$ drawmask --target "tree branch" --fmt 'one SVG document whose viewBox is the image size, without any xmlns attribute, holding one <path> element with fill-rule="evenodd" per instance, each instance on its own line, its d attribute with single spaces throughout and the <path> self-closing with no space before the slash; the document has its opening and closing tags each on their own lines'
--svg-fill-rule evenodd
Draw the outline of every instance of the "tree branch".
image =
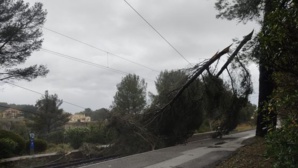
<svg viewBox="0 0 298 168">
<path fill-rule="evenodd" d="M 223 55 L 229 52 L 230 47 L 232 44 L 230 45 L 218 53 L 218 52 L 210 59 L 200 67 L 198 69 L 196 73 L 186 82 L 174 97 L 171 101 L 160 110 L 160 112 L 165 110 L 167 107 L 172 105 L 178 98 L 189 85 L 200 75 L 207 69 L 208 69 L 211 64 L 213 63 Z"/>
<path fill-rule="evenodd" d="M 231 75 L 227 67 L 226 69 L 231 81 L 231 85 L 233 93 L 234 94 L 235 94 L 234 81 L 234 80 Z"/>
<path fill-rule="evenodd" d="M 220 76 L 222 73 L 227 67 L 235 57 L 243 46 L 250 40 L 251 40 L 252 36 L 254 31 L 252 31 L 252 32 L 245 36 L 244 37 L 244 38 L 240 43 L 236 49 L 226 62 L 222 67 L 218 73 L 217 73 L 216 77 Z"/>
</svg>

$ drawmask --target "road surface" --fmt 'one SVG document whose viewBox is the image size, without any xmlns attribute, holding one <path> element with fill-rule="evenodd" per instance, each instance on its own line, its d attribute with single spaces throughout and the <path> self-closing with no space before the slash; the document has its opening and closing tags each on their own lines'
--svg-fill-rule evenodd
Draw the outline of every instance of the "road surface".
<svg viewBox="0 0 298 168">
<path fill-rule="evenodd" d="M 253 130 L 225 136 L 221 139 L 210 139 L 191 142 L 184 145 L 180 145 L 143 153 L 120 158 L 86 166 L 82 166 L 81 168 L 193 168 L 210 167 L 214 166 L 217 162 L 227 157 L 237 149 L 242 146 L 242 141 L 251 137 L 255 136 L 255 131 Z"/>
</svg>

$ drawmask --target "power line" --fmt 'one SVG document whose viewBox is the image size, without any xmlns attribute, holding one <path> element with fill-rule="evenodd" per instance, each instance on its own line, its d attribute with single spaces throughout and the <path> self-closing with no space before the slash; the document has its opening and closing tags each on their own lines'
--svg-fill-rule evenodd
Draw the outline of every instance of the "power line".
<svg viewBox="0 0 298 168">
<path fill-rule="evenodd" d="M 127 75 L 130 73 L 116 69 L 108 67 L 98 64 L 94 63 L 81 59 L 77 58 L 67 55 L 61 53 L 46 49 L 42 48 L 41 50 L 48 53 L 53 54 L 57 56 L 72 60 L 78 62 L 88 65 L 103 69 L 113 71 L 113 72 L 122 74 Z M 154 81 L 154 80 L 146 78 L 143 78 L 150 81 Z"/>
<path fill-rule="evenodd" d="M 131 9 L 135 11 L 136 14 L 137 12 L 137 15 L 143 19 L 158 35 L 171 47 L 187 62 L 190 64 L 191 64 L 176 48 L 165 38 L 162 34 L 147 21 L 134 7 L 125 0 L 123 1 L 126 2 L 127 5 L 130 6 Z"/>
<path fill-rule="evenodd" d="M 34 93 L 37 94 L 44 96 L 44 94 L 28 88 L 26 88 L 22 86 L 17 85 L 9 82 L 3 81 L 1 82 L 3 82 L 13 86 L 19 87 L 20 88 Z M 64 103 L 74 106 L 79 108 L 86 109 L 86 108 L 79 105 L 77 105 L 73 103 L 66 101 L 63 100 Z"/>
<path fill-rule="evenodd" d="M 126 61 L 137 65 L 143 67 L 152 71 L 158 72 L 160 72 L 156 70 L 144 65 L 133 61 L 125 58 L 118 55 L 105 50 L 84 42 L 76 39 L 72 37 L 66 35 L 50 29 L 45 27 L 43 27 L 44 29 L 52 32 L 67 38 L 77 42 L 85 45 L 100 51 L 106 53 L 107 55 L 109 54 L 119 58 Z"/>
<path fill-rule="evenodd" d="M 86 64 L 92 66 L 99 68 L 108 70 L 119 73 L 127 75 L 128 73 L 123 71 L 111 68 L 98 64 L 87 61 L 67 55 L 57 52 L 43 48 L 41 50 L 48 53 L 53 54 L 57 56 L 65 58 L 78 62 Z"/>
</svg>

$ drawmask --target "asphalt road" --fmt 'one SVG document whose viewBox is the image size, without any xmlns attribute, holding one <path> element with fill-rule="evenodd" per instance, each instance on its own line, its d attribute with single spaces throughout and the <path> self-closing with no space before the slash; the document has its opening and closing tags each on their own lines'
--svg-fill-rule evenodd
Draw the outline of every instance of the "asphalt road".
<svg viewBox="0 0 298 168">
<path fill-rule="evenodd" d="M 253 130 L 230 135 L 226 135 L 221 139 L 210 139 L 191 142 L 184 145 L 179 145 L 172 147 L 157 150 L 129 156 L 86 166 L 82 166 L 81 168 L 193 168 L 212 167 L 221 160 L 225 158 L 231 154 L 237 149 L 242 146 L 242 141 L 251 137 L 255 136 L 255 131 Z"/>
</svg>

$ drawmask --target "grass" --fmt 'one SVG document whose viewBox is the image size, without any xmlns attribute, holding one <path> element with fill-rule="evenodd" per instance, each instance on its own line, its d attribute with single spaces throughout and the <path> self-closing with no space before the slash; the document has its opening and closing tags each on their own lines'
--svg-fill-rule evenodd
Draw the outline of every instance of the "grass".
<svg viewBox="0 0 298 168">
<path fill-rule="evenodd" d="M 61 153 L 66 153 L 71 151 L 74 149 L 68 144 L 56 144 L 58 145 L 54 144 L 50 144 L 49 143 L 48 148 L 44 153 L 52 153 L 56 152 L 59 153 L 63 154 Z"/>
<path fill-rule="evenodd" d="M 265 142 L 264 138 L 256 137 L 255 137 L 242 142 L 246 145 L 239 149 L 230 157 L 226 160 L 223 161 L 216 166 L 216 168 L 269 168 L 273 167 L 273 160 L 265 157 Z"/>
<path fill-rule="evenodd" d="M 255 129 L 255 126 L 247 123 L 241 123 L 243 124 L 239 124 L 235 129 L 235 131 L 239 132 L 243 131 L 252 130 L 250 129 Z"/>
</svg>

